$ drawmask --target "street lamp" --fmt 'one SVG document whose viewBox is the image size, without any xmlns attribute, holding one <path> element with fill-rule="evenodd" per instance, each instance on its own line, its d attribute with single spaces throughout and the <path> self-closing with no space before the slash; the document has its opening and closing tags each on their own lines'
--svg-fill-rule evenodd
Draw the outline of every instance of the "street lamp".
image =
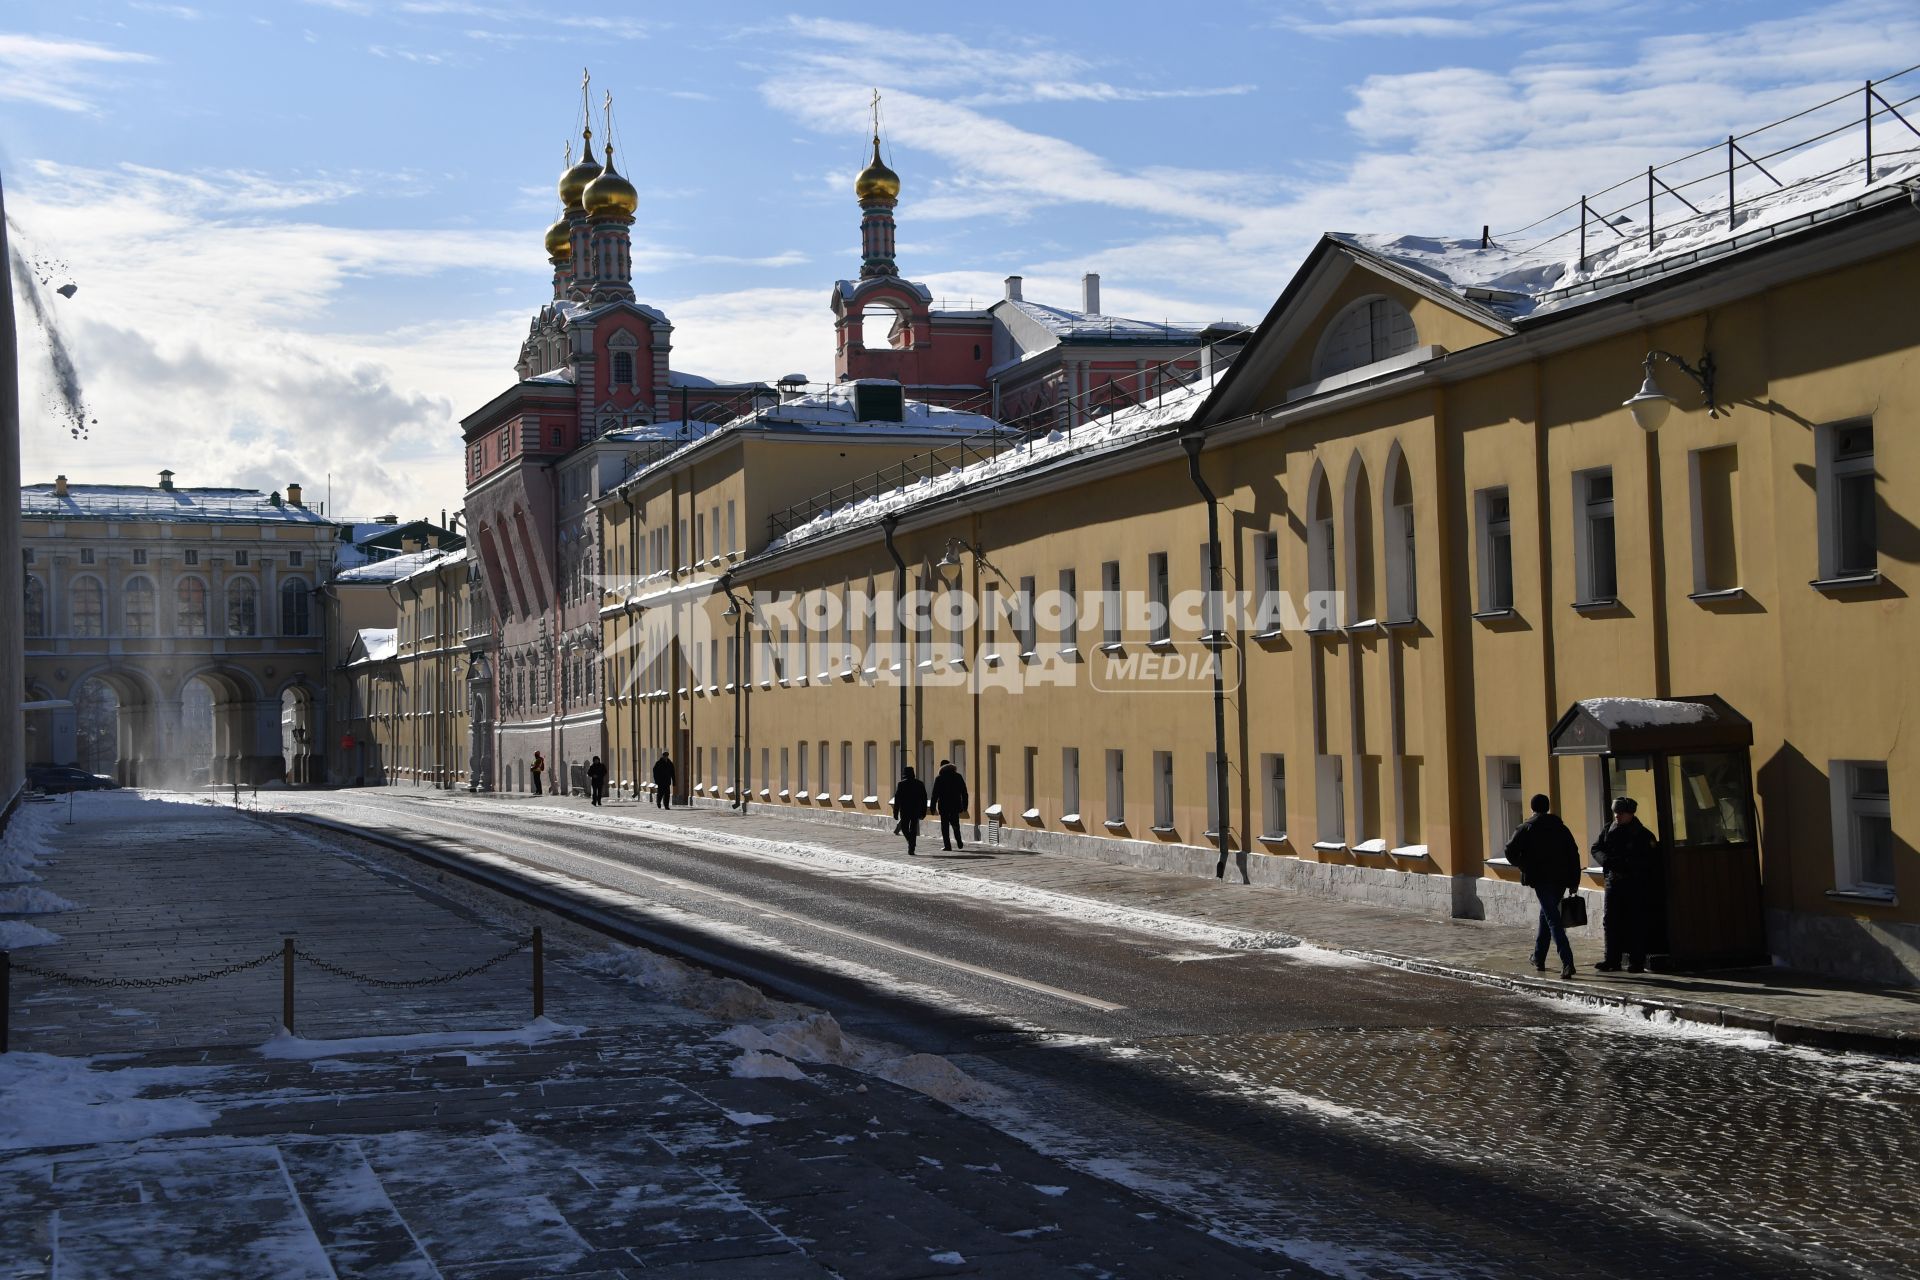
<svg viewBox="0 0 1920 1280">
<path fill-rule="evenodd" d="M 1674 404 L 1673 399 L 1660 389 L 1655 376 L 1655 362 L 1660 359 L 1671 363 L 1687 375 L 1700 387 L 1711 419 L 1719 417 L 1714 392 L 1715 365 L 1710 353 L 1703 355 L 1698 368 L 1672 353 L 1657 349 L 1649 352 L 1644 361 L 1644 378 L 1642 388 L 1622 404 L 1631 412 L 1637 425 L 1645 432 L 1655 432 L 1665 421 Z"/>
</svg>

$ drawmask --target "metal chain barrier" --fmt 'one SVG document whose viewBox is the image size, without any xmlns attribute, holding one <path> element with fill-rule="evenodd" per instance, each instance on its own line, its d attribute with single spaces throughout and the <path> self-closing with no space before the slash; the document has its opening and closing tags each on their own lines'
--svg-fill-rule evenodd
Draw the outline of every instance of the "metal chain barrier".
<svg viewBox="0 0 1920 1280">
<path fill-rule="evenodd" d="M 275 949 L 259 957 L 202 972 L 154 978 L 102 977 L 67 973 L 62 971 L 42 968 L 15 961 L 10 965 L 14 972 L 27 974 L 61 983 L 92 988 L 133 988 L 144 989 L 178 987 L 216 979 L 262 966 L 280 958 L 281 950 Z"/>
<path fill-rule="evenodd" d="M 381 978 L 361 973 L 323 959 L 295 946 L 294 955 L 317 969 L 353 981 L 374 987 L 394 989 L 411 989 L 444 985 L 485 972 L 528 949 L 532 944 L 531 938 L 522 940 L 492 958 L 457 971 L 425 978 L 407 979 Z"/>
</svg>

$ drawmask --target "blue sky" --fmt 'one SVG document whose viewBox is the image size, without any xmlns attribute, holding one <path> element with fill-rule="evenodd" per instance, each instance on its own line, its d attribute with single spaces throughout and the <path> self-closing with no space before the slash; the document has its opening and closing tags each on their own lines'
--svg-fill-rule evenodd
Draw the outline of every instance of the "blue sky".
<svg viewBox="0 0 1920 1280">
<path fill-rule="evenodd" d="M 863 161 L 866 100 L 882 89 L 890 160 L 902 175 L 901 267 L 945 298 L 994 298 L 1006 274 L 1025 274 L 1029 298 L 1074 304 L 1081 271 L 1100 270 L 1108 312 L 1175 319 L 1258 318 L 1324 229 L 1463 235 L 1516 226 L 1628 173 L 1920 60 L 1920 7 L 1907 0 L 1818 3 L 1643 3 L 1638 0 L 1343 0 L 1337 3 L 973 4 L 962 18 L 925 4 L 791 9 L 754 5 L 577 7 L 438 0 L 256 3 L 14 0 L 0 14 L 0 163 L 21 247 L 76 296 L 43 298 L 62 322 L 98 423 L 87 440 L 71 440 L 50 413 L 38 334 L 26 337 L 26 476 L 145 482 L 166 465 L 185 483 L 317 486 L 332 471 L 336 512 L 431 512 L 459 506 L 458 418 L 505 386 L 529 315 L 550 292 L 539 236 L 558 211 L 551 187 L 578 117 L 580 67 L 614 95 L 619 162 L 643 192 L 635 238 L 636 290 L 675 320 L 676 367 L 717 376 L 831 375 L 830 283 L 857 269 L 857 217 L 849 182 Z"/>
</svg>

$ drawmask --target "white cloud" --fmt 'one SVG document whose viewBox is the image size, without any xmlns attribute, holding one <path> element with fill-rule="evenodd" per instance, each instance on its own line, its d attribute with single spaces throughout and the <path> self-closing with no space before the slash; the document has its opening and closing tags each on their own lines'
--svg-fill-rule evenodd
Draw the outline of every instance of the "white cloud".
<svg viewBox="0 0 1920 1280">
<path fill-rule="evenodd" d="M 85 41 L 0 32 L 0 100 L 20 101 L 72 112 L 88 112 L 98 109 L 92 93 L 96 86 L 94 70 L 103 66 L 154 62 L 152 56 Z"/>
</svg>

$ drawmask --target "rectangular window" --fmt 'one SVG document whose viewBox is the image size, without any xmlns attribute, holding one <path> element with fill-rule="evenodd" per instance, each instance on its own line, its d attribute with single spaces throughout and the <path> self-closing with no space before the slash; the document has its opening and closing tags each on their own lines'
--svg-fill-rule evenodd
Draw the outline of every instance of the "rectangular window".
<svg viewBox="0 0 1920 1280">
<path fill-rule="evenodd" d="M 1123 605 L 1119 561 L 1109 561 L 1102 564 L 1102 594 L 1101 607 L 1103 626 L 1103 643 L 1112 646 L 1121 645 L 1123 636 Z"/>
<path fill-rule="evenodd" d="M 840 745 L 840 777 L 841 787 L 840 798 L 843 803 L 851 802 L 853 798 L 853 743 L 843 740 Z"/>
<path fill-rule="evenodd" d="M 705 763 L 705 748 L 698 745 L 695 749 L 694 776 L 695 782 L 693 790 L 697 792 L 703 790 Z"/>
<path fill-rule="evenodd" d="M 1216 773 L 1216 763 L 1219 757 L 1213 752 L 1206 752 L 1204 760 L 1204 773 L 1202 781 L 1206 796 L 1207 825 L 1205 834 L 1211 837 L 1217 835 L 1220 828 L 1219 791 Z"/>
<path fill-rule="evenodd" d="M 1163 832 L 1170 831 L 1174 828 L 1174 786 L 1173 759 L 1171 751 L 1157 751 L 1152 754 L 1153 778 L 1154 830 Z"/>
<path fill-rule="evenodd" d="M 1150 643 L 1169 643 L 1171 636 L 1170 601 L 1170 588 L 1168 572 L 1168 556 L 1164 553 L 1151 553 L 1148 558 Z"/>
<path fill-rule="evenodd" d="M 1079 752 L 1077 748 L 1068 747 L 1062 749 L 1062 798 L 1063 818 L 1068 821 L 1077 821 L 1080 816 L 1081 801 L 1080 794 L 1080 775 Z"/>
<path fill-rule="evenodd" d="M 1822 427 L 1817 438 L 1820 464 L 1817 487 L 1820 523 L 1820 578 L 1831 579 L 1863 576 L 1877 571 L 1877 528 L 1874 442 L 1872 421 L 1863 420 Z"/>
<path fill-rule="evenodd" d="M 1025 747 L 1023 754 L 1023 817 L 1031 819 L 1038 817 L 1037 792 L 1037 766 L 1039 751 L 1037 747 Z"/>
<path fill-rule="evenodd" d="M 1029 576 L 1020 579 L 1019 591 L 1015 603 L 1014 621 L 1018 632 L 1018 643 L 1021 657 L 1031 659 L 1036 652 L 1035 599 L 1036 579 Z"/>
<path fill-rule="evenodd" d="M 300 567 L 303 563 L 304 553 L 300 550 L 290 550 L 288 554 L 288 563 L 290 567 Z"/>
<path fill-rule="evenodd" d="M 1739 503 L 1739 474 L 1737 446 L 1728 445 L 1690 452 L 1689 465 L 1692 492 L 1694 592 L 1700 594 L 1730 591 L 1741 586 L 1738 549 Z"/>
<path fill-rule="evenodd" d="M 1489 858 L 1501 857 L 1508 841 L 1524 820 L 1526 811 L 1521 761 L 1516 757 L 1489 757 L 1487 761 L 1487 780 L 1489 803 Z"/>
<path fill-rule="evenodd" d="M 135 548 L 132 553 L 132 563 L 136 565 L 146 565 L 148 561 L 148 551 L 143 548 Z M 90 549 L 82 553 L 82 563 L 92 563 Z"/>
<path fill-rule="evenodd" d="M 954 740 L 950 743 L 949 757 L 958 772 L 964 776 L 967 771 L 967 743 L 963 740 Z"/>
<path fill-rule="evenodd" d="M 1576 511 L 1575 547 L 1578 558 L 1576 569 L 1577 603 L 1612 603 L 1618 598 L 1613 479 L 1610 467 L 1574 473 Z"/>
<path fill-rule="evenodd" d="M 726 503 L 726 550 L 730 553 L 738 552 L 736 516 L 736 500 L 729 499 Z"/>
<path fill-rule="evenodd" d="M 878 798 L 879 780 L 877 776 L 877 744 L 871 740 L 864 744 L 863 766 L 864 770 L 864 790 L 862 794 L 870 800 Z"/>
<path fill-rule="evenodd" d="M 1261 755 L 1261 773 L 1263 789 L 1262 835 L 1272 839 L 1284 838 L 1287 832 L 1286 783 L 1284 756 L 1275 752 Z"/>
<path fill-rule="evenodd" d="M 830 755 L 830 742 L 822 740 L 817 743 L 817 756 L 818 774 L 816 798 L 823 801 L 829 799 L 831 794 Z"/>
<path fill-rule="evenodd" d="M 1890 896 L 1895 887 L 1894 840 L 1891 820 L 1889 774 L 1885 761 L 1832 761 L 1829 773 L 1833 791 L 1834 844 L 1837 886 L 1843 890 Z"/>
<path fill-rule="evenodd" d="M 1258 609 L 1255 626 L 1257 632 L 1264 634 L 1278 631 L 1281 627 L 1280 572 L 1280 536 L 1276 531 L 1255 536 L 1255 552 L 1258 569 Z"/>
<path fill-rule="evenodd" d="M 739 680 L 739 658 L 737 638 L 729 636 L 725 642 L 725 668 L 728 687 L 732 688 Z"/>
<path fill-rule="evenodd" d="M 990 659 L 996 657 L 1000 616 L 999 593 L 997 586 L 989 585 L 983 591 L 982 621 L 984 632 L 983 648 L 986 656 Z"/>
<path fill-rule="evenodd" d="M 1413 505 L 1402 490 L 1402 498 L 1389 508 L 1387 527 L 1388 585 L 1388 619 L 1395 622 L 1413 621 L 1418 615 L 1418 573 L 1415 513 Z"/>
<path fill-rule="evenodd" d="M 249 563 L 249 552 L 245 550 L 236 550 L 234 553 L 234 563 L 236 567 L 246 567 Z"/>
<path fill-rule="evenodd" d="M 1214 568 L 1211 542 L 1200 546 L 1199 562 L 1200 570 L 1200 587 L 1203 593 L 1203 631 L 1209 636 L 1218 635 L 1224 628 L 1221 599 L 1214 589 Z"/>
<path fill-rule="evenodd" d="M 199 553 L 197 549 L 186 549 L 183 553 L 183 562 L 187 565 L 198 565 L 199 561 Z"/>
<path fill-rule="evenodd" d="M 83 565 L 95 565 L 95 550 L 89 547 L 79 549 L 79 563 Z M 136 555 L 144 555 L 144 552 L 136 552 Z M 144 560 L 138 560 L 134 563 L 144 563 Z"/>
<path fill-rule="evenodd" d="M 1000 747 L 996 745 L 987 746 L 986 797 L 986 809 L 993 810 L 998 808 L 998 792 Z"/>
<path fill-rule="evenodd" d="M 1479 550 L 1480 570 L 1479 611 L 1487 613 L 1496 613 L 1511 610 L 1514 602 L 1510 505 L 1507 487 L 1501 487 L 1479 490 L 1476 496 L 1480 529 Z"/>
<path fill-rule="evenodd" d="M 1317 844 L 1342 845 L 1346 844 L 1345 797 L 1343 759 L 1336 755 L 1321 755 L 1316 758 L 1316 816 Z"/>
<path fill-rule="evenodd" d="M 1063 650 L 1077 650 L 1078 640 L 1078 616 L 1077 581 L 1075 569 L 1062 569 L 1059 574 L 1059 605 L 1061 612 L 1060 643 Z"/>
<path fill-rule="evenodd" d="M 1106 821 L 1109 826 L 1123 826 L 1125 821 L 1125 792 L 1124 751 L 1109 749 L 1106 753 Z"/>
<path fill-rule="evenodd" d="M 808 744 L 803 741 L 797 746 L 798 768 L 797 780 L 799 793 L 803 798 L 809 794 L 808 770 L 809 754 Z M 783 774 L 785 764 L 783 759 Z"/>
<path fill-rule="evenodd" d="M 710 556 L 718 556 L 721 551 L 721 509 L 717 504 L 710 509 L 709 536 L 707 542 L 707 549 Z"/>
<path fill-rule="evenodd" d="M 787 798 L 790 794 L 790 749 L 784 746 L 780 748 L 779 761 L 779 794 L 782 799 Z M 765 767 L 763 762 L 763 773 Z"/>
</svg>

